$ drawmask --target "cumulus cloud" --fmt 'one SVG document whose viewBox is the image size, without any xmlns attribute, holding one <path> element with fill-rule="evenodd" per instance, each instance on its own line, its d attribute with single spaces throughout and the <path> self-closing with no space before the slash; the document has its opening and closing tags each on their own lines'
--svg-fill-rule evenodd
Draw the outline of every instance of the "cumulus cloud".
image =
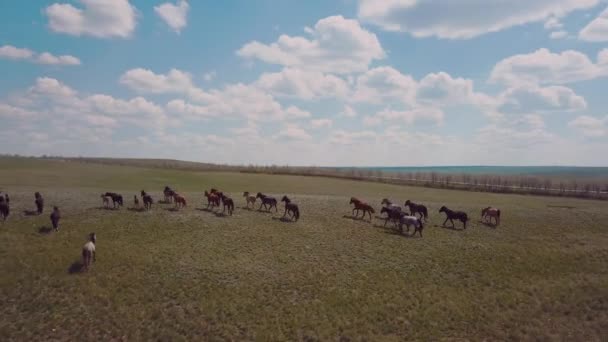
<svg viewBox="0 0 608 342">
<path fill-rule="evenodd" d="M 582 40 L 592 42 L 604 42 L 608 41 L 608 8 L 606 8 L 601 14 L 582 29 L 579 33 L 579 38 Z"/>
<path fill-rule="evenodd" d="M 192 91 L 195 87 L 193 83 L 191 74 L 177 69 L 172 69 L 166 74 L 157 74 L 150 70 L 141 68 L 137 68 L 126 71 L 120 78 L 120 82 L 138 93 L 162 94 L 181 93 L 186 94 Z"/>
<path fill-rule="evenodd" d="M 568 125 L 580 131 L 583 135 L 587 137 L 594 138 L 608 136 L 608 116 L 603 118 L 599 118 L 583 115 L 585 116 L 580 116 L 569 122 Z"/>
<path fill-rule="evenodd" d="M 49 20 L 49 26 L 52 31 L 77 36 L 82 36 L 86 35 L 98 38 L 126 38 L 130 37 L 135 29 L 137 20 L 137 12 L 135 7 L 130 4 L 128 0 L 79 0 L 83 7 L 76 7 L 70 4 L 64 3 L 55 3 L 47 7 L 45 12 Z"/>
<path fill-rule="evenodd" d="M 608 55 L 607 49 L 602 50 L 598 55 L 598 64 L 593 63 L 584 53 L 573 50 L 567 50 L 560 53 L 554 53 L 544 48 L 542 48 L 528 54 L 522 54 L 509 57 L 498 62 L 494 67 L 491 73 L 490 81 L 495 83 L 514 84 L 530 83 L 535 84 L 561 84 L 592 79 L 608 75 L 608 64 L 605 64 L 604 58 Z"/>
<path fill-rule="evenodd" d="M 9 45 L 0 46 L 0 58 L 3 58 L 15 60 L 23 60 L 39 64 L 54 65 L 80 65 L 81 63 L 79 59 L 70 55 L 66 55 L 56 56 L 48 52 L 45 52 L 38 54 L 31 50 L 26 48 L 19 48 Z"/>
<path fill-rule="evenodd" d="M 374 140 L 377 136 L 375 132 L 367 130 L 361 131 L 347 131 L 339 129 L 331 132 L 329 142 L 333 144 L 344 145 L 349 145 L 357 143 L 361 141 Z"/>
<path fill-rule="evenodd" d="M 311 121 L 311 126 L 314 128 L 328 128 L 332 126 L 333 125 L 333 121 L 330 119 L 324 118 L 326 119 L 315 119 Z"/>
<path fill-rule="evenodd" d="M 378 125 L 384 122 L 398 122 L 405 123 L 409 125 L 423 121 L 430 122 L 438 125 L 442 123 L 444 118 L 444 114 L 443 111 L 437 108 L 427 107 L 429 108 L 415 108 L 410 110 L 398 111 L 389 109 L 385 109 L 372 116 L 366 117 L 364 120 L 364 124 L 371 126 Z"/>
<path fill-rule="evenodd" d="M 365 71 L 373 60 L 379 60 L 385 58 L 385 53 L 376 35 L 361 27 L 357 21 L 352 19 L 346 19 L 341 16 L 331 16 L 318 21 L 313 28 L 305 29 L 310 37 L 281 35 L 275 43 L 267 44 L 256 41 L 249 42 L 236 52 L 238 56 L 248 59 L 255 59 L 268 63 L 305 70 L 343 74 Z"/>
<path fill-rule="evenodd" d="M 371 69 L 357 77 L 354 94 L 352 98 L 353 102 L 362 102 L 379 104 L 388 101 L 395 101 L 409 103 L 413 103 L 417 88 L 417 82 L 411 76 L 403 74 L 397 70 L 391 67 L 384 66 Z"/>
<path fill-rule="evenodd" d="M 438 1 L 426 0 L 359 0 L 358 17 L 363 21 L 377 25 L 385 30 L 392 31 L 408 32 L 415 37 L 429 37 L 433 36 L 446 39 L 467 39 L 475 37 L 491 32 L 495 32 L 515 26 L 533 22 L 544 21 L 551 18 L 560 18 L 576 10 L 588 9 L 598 4 L 599 0 L 515 0 L 509 1 L 495 0 Z"/>
<path fill-rule="evenodd" d="M 280 130 L 276 136 L 276 138 L 282 139 L 299 140 L 309 140 L 312 138 L 310 134 L 303 129 L 293 124 L 287 124 Z"/>
<path fill-rule="evenodd" d="M 559 30 L 561 31 L 557 31 L 551 32 L 550 37 L 552 39 L 562 39 L 567 37 L 568 36 L 568 32 L 567 31 Z"/>
<path fill-rule="evenodd" d="M 255 85 L 278 96 L 282 96 L 293 97 L 308 100 L 320 98 L 343 98 L 347 96 L 349 92 L 349 84 L 344 80 L 336 76 L 315 71 L 311 71 L 289 68 L 285 68 L 279 72 L 262 74 Z"/>
<path fill-rule="evenodd" d="M 184 0 L 180 0 L 175 4 L 167 2 L 160 5 L 154 7 L 156 14 L 176 33 L 180 33 L 183 28 L 187 26 L 187 14 L 189 10 L 189 6 L 188 2 Z"/>
<path fill-rule="evenodd" d="M 339 114 L 340 117 L 353 118 L 357 116 L 357 112 L 350 106 L 349 105 L 345 105 L 344 108 Z"/>
<path fill-rule="evenodd" d="M 516 87 L 510 88 L 505 91 L 499 96 L 501 104 L 499 110 L 505 112 L 537 112 L 560 111 L 577 111 L 587 109 L 587 104 L 584 98 L 576 94 L 572 89 L 562 86 L 557 86 L 541 87 L 534 85 L 523 85 Z"/>
</svg>

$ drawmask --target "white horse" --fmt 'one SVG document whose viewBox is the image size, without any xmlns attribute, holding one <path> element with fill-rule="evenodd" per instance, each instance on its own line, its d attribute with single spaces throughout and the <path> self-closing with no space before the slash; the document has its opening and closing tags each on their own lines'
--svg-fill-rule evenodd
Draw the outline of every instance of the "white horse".
<svg viewBox="0 0 608 342">
<path fill-rule="evenodd" d="M 410 226 L 414 226 L 415 229 L 413 234 L 411 235 L 415 235 L 417 231 L 418 232 L 421 238 L 422 236 L 423 224 L 421 220 L 417 217 L 413 216 L 403 215 L 400 219 L 399 226 L 400 232 L 403 233 L 403 226 L 404 224 L 407 228 L 408 233 L 409 232 Z"/>
<path fill-rule="evenodd" d="M 89 266 L 91 262 L 91 259 L 94 263 L 96 260 L 96 250 L 95 252 L 96 234 L 92 232 L 89 236 L 89 242 L 85 243 L 82 249 L 83 266 L 86 271 L 88 271 Z"/>
</svg>

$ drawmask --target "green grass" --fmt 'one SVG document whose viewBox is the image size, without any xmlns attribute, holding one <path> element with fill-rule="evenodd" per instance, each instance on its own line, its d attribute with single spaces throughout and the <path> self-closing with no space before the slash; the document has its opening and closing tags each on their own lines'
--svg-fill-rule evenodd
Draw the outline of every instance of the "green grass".
<svg viewBox="0 0 608 342">
<path fill-rule="evenodd" d="M 0 228 L 0 339 L 5 340 L 271 340 L 405 340 L 467 339 L 472 340 L 549 340 L 600 341 L 608 335 L 608 203 L 574 199 L 464 192 L 310 177 L 278 176 L 231 173 L 207 173 L 31 160 L 0 161 L 0 190 L 10 192 L 12 215 Z M 343 217 L 350 214 L 348 199 L 354 195 L 378 205 L 384 196 L 401 202 L 410 199 L 427 204 L 431 215 L 422 239 L 406 237 L 372 224 Z M 130 207 L 133 195 L 144 188 L 158 200 L 165 184 L 176 188 L 189 199 L 189 207 L 178 212 L 168 211 L 169 205 L 158 205 L 150 212 L 100 210 L 99 192 L 121 191 Z M 299 223 L 285 223 L 271 218 L 276 215 L 241 209 L 243 191 L 289 194 L 299 205 L 303 214 Z M 234 217 L 221 217 L 195 209 L 202 207 L 202 190 L 215 186 L 231 194 L 238 204 Z M 98 234 L 98 259 L 87 274 L 67 272 L 79 258 L 81 247 L 92 230 Z M 474 218 L 466 231 L 442 228 L 443 217 L 436 212 L 443 205 L 466 211 Z M 479 223 L 479 210 L 488 204 L 500 207 L 503 212 L 502 224 L 496 230 Z M 40 234 L 39 229 L 49 225 L 48 208 L 57 204 L 64 214 L 60 233 Z M 33 209 L 33 191 L 42 191 L 48 210 L 43 216 L 26 216 L 21 212 Z"/>
</svg>

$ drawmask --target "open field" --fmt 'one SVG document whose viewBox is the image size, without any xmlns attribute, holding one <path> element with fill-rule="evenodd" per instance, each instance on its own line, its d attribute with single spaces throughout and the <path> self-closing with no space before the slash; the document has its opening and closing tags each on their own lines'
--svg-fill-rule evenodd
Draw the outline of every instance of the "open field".
<svg viewBox="0 0 608 342">
<path fill-rule="evenodd" d="M 0 160 L 0 190 L 11 194 L 11 216 L 0 228 L 0 340 L 201 340 L 340 340 L 434 340 L 449 339 L 602 341 L 608 334 L 608 202 L 577 199 L 498 194 L 400 186 L 315 177 L 168 170 L 35 160 Z M 362 197 L 377 207 L 384 196 L 402 202 L 409 199 L 426 204 L 431 213 L 422 238 L 409 238 L 382 228 L 379 219 L 370 223 L 350 219 L 349 196 Z M 272 218 L 280 214 L 244 210 L 244 191 L 287 194 L 299 204 L 302 216 L 298 223 L 285 223 Z M 129 211 L 133 195 L 144 189 L 160 200 L 162 187 L 169 185 L 187 196 L 190 207 L 174 213 L 170 205 L 155 205 L 151 212 Z M 202 210 L 202 190 L 215 186 L 231 194 L 238 206 L 233 217 L 222 217 Z M 88 274 L 70 272 L 89 231 L 97 232 L 97 261 Z M 473 219 L 467 230 L 441 228 L 444 217 L 436 213 L 441 205 L 468 212 Z M 478 222 L 481 207 L 495 205 L 503 210 L 502 224 L 496 229 Z M 125 195 L 126 207 L 118 211 L 101 209 L 100 192 L 116 191 Z M 60 233 L 47 233 L 51 205 L 62 208 L 62 227 Z M 44 216 L 27 216 L 22 212 L 34 209 L 33 191 L 41 191 L 47 203 Z"/>
</svg>

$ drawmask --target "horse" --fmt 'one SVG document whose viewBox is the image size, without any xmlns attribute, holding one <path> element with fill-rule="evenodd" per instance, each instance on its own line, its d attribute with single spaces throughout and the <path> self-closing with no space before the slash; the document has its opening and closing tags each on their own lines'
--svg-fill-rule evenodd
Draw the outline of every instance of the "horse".
<svg viewBox="0 0 608 342">
<path fill-rule="evenodd" d="M 445 226 L 445 224 L 449 219 L 452 224 L 452 228 L 455 228 L 454 224 L 453 219 L 457 219 L 463 223 L 464 229 L 466 229 L 466 223 L 468 220 L 468 216 L 465 212 L 459 211 L 453 211 L 448 208 L 444 206 L 442 206 L 439 211 L 440 213 L 443 212 L 446 214 L 446 218 L 443 224 L 441 225 Z"/>
<path fill-rule="evenodd" d="M 94 262 L 96 261 L 96 250 L 95 246 L 96 242 L 96 235 L 94 232 L 89 234 L 89 242 L 85 243 L 82 249 L 82 260 L 83 266 L 85 271 L 88 271 L 91 260 Z"/>
<path fill-rule="evenodd" d="M 246 198 L 246 203 L 248 209 L 249 207 L 250 202 L 253 208 L 255 206 L 256 198 L 255 196 L 249 194 L 249 192 L 244 192 L 242 196 Z"/>
<path fill-rule="evenodd" d="M 415 235 L 417 231 L 418 232 L 421 238 L 422 236 L 422 231 L 424 227 L 422 221 L 422 219 L 415 216 L 404 215 L 400 217 L 399 222 L 399 229 L 402 234 L 403 232 L 403 225 L 406 225 L 407 229 L 408 233 L 409 232 L 410 226 L 414 226 L 415 229 L 413 234 L 411 235 Z"/>
<path fill-rule="evenodd" d="M 134 195 L 134 206 L 135 208 L 139 208 L 140 204 L 139 201 L 139 197 L 138 199 L 137 195 Z"/>
<path fill-rule="evenodd" d="M 60 212 L 57 206 L 54 206 L 53 211 L 50 216 L 50 218 L 52 225 L 56 232 L 59 230 L 59 221 L 61 217 Z"/>
<path fill-rule="evenodd" d="M 274 197 L 270 197 L 258 192 L 256 196 L 256 198 L 260 198 L 261 200 L 261 204 L 258 210 L 261 210 L 262 206 L 268 211 L 273 207 L 275 207 L 275 212 L 278 212 L 277 205 L 277 201 Z"/>
<path fill-rule="evenodd" d="M 401 211 L 401 207 L 400 207 L 396 204 L 395 204 L 388 199 L 386 198 L 384 198 L 381 203 L 382 206 L 385 206 L 390 208 L 393 209 Z"/>
<path fill-rule="evenodd" d="M 361 219 L 364 219 L 366 213 L 369 214 L 370 220 L 371 222 L 372 217 L 371 213 L 375 213 L 375 211 L 372 206 L 356 198 L 352 197 L 351 197 L 349 205 L 350 204 L 354 204 L 354 207 L 352 211 L 352 215 L 357 219 L 359 210 L 363 211 L 363 215 L 362 215 Z M 356 215 L 355 213 L 356 210 Z"/>
<path fill-rule="evenodd" d="M 44 200 L 39 192 L 35 192 L 35 203 L 37 210 L 37 212 L 39 215 L 43 213 L 44 207 Z"/>
<path fill-rule="evenodd" d="M 491 207 L 487 207 L 483 209 L 482 208 L 481 217 L 482 215 L 482 220 L 489 218 L 489 223 L 491 223 L 492 216 L 495 220 L 495 226 L 498 226 L 500 221 L 500 216 L 501 212 L 499 209 Z"/>
<path fill-rule="evenodd" d="M 142 198 L 144 206 L 144 207 L 146 210 L 150 210 L 152 207 L 153 202 L 154 204 L 153 198 L 144 191 L 142 191 Z"/>
<path fill-rule="evenodd" d="M 106 194 L 101 194 L 102 202 L 104 207 L 107 208 L 108 208 L 110 204 L 109 205 L 110 197 L 105 195 Z"/>
<path fill-rule="evenodd" d="M 105 195 L 111 197 L 113 203 L 113 207 L 116 209 L 119 206 L 123 206 L 123 199 L 122 195 L 115 193 L 110 192 L 106 192 Z"/>
<path fill-rule="evenodd" d="M 10 210 L 9 204 L 2 195 L 0 195 L 0 217 L 1 215 L 4 222 L 8 217 L 10 212 Z"/>
<path fill-rule="evenodd" d="M 284 214 L 282 218 L 286 218 L 284 217 L 289 213 L 292 220 L 295 218 L 295 221 L 298 221 L 300 216 L 299 211 L 298 205 L 292 202 L 286 195 L 282 197 L 281 201 L 286 203 L 285 204 L 285 210 Z"/>
<path fill-rule="evenodd" d="M 397 222 L 400 222 L 399 221 L 404 214 L 401 210 L 395 209 L 393 209 L 389 207 L 383 207 L 381 210 L 381 214 L 383 213 L 387 213 L 387 216 L 385 220 L 384 226 L 385 228 L 387 223 L 390 219 L 397 227 Z"/>
<path fill-rule="evenodd" d="M 170 203 L 171 203 L 173 199 L 176 192 L 169 187 L 167 186 L 164 187 L 163 193 L 165 197 L 165 202 Z"/>
<path fill-rule="evenodd" d="M 419 204 L 414 203 L 409 200 L 405 201 L 405 206 L 409 207 L 411 216 L 416 216 L 417 212 L 420 215 L 421 220 L 424 216 L 425 222 L 428 217 L 428 212 L 426 206 Z"/>
<path fill-rule="evenodd" d="M 182 208 L 187 206 L 187 202 L 185 197 L 178 194 L 174 192 L 173 197 L 175 203 L 175 207 L 178 208 Z"/>
<path fill-rule="evenodd" d="M 218 206 L 219 208 L 220 203 L 220 199 L 216 192 L 212 192 L 210 194 L 209 192 L 205 190 L 204 195 L 207 199 L 208 203 L 207 205 L 207 209 L 209 209 L 210 205 L 213 209 L 213 207 Z M 212 191 L 214 190 L 216 189 L 212 189 Z"/>
<path fill-rule="evenodd" d="M 221 193 L 218 193 L 223 205 L 223 209 L 222 213 L 223 213 L 227 210 L 225 209 L 228 208 L 228 211 L 231 216 L 232 216 L 234 209 L 234 204 L 233 200 L 229 197 L 220 192 Z"/>
</svg>

